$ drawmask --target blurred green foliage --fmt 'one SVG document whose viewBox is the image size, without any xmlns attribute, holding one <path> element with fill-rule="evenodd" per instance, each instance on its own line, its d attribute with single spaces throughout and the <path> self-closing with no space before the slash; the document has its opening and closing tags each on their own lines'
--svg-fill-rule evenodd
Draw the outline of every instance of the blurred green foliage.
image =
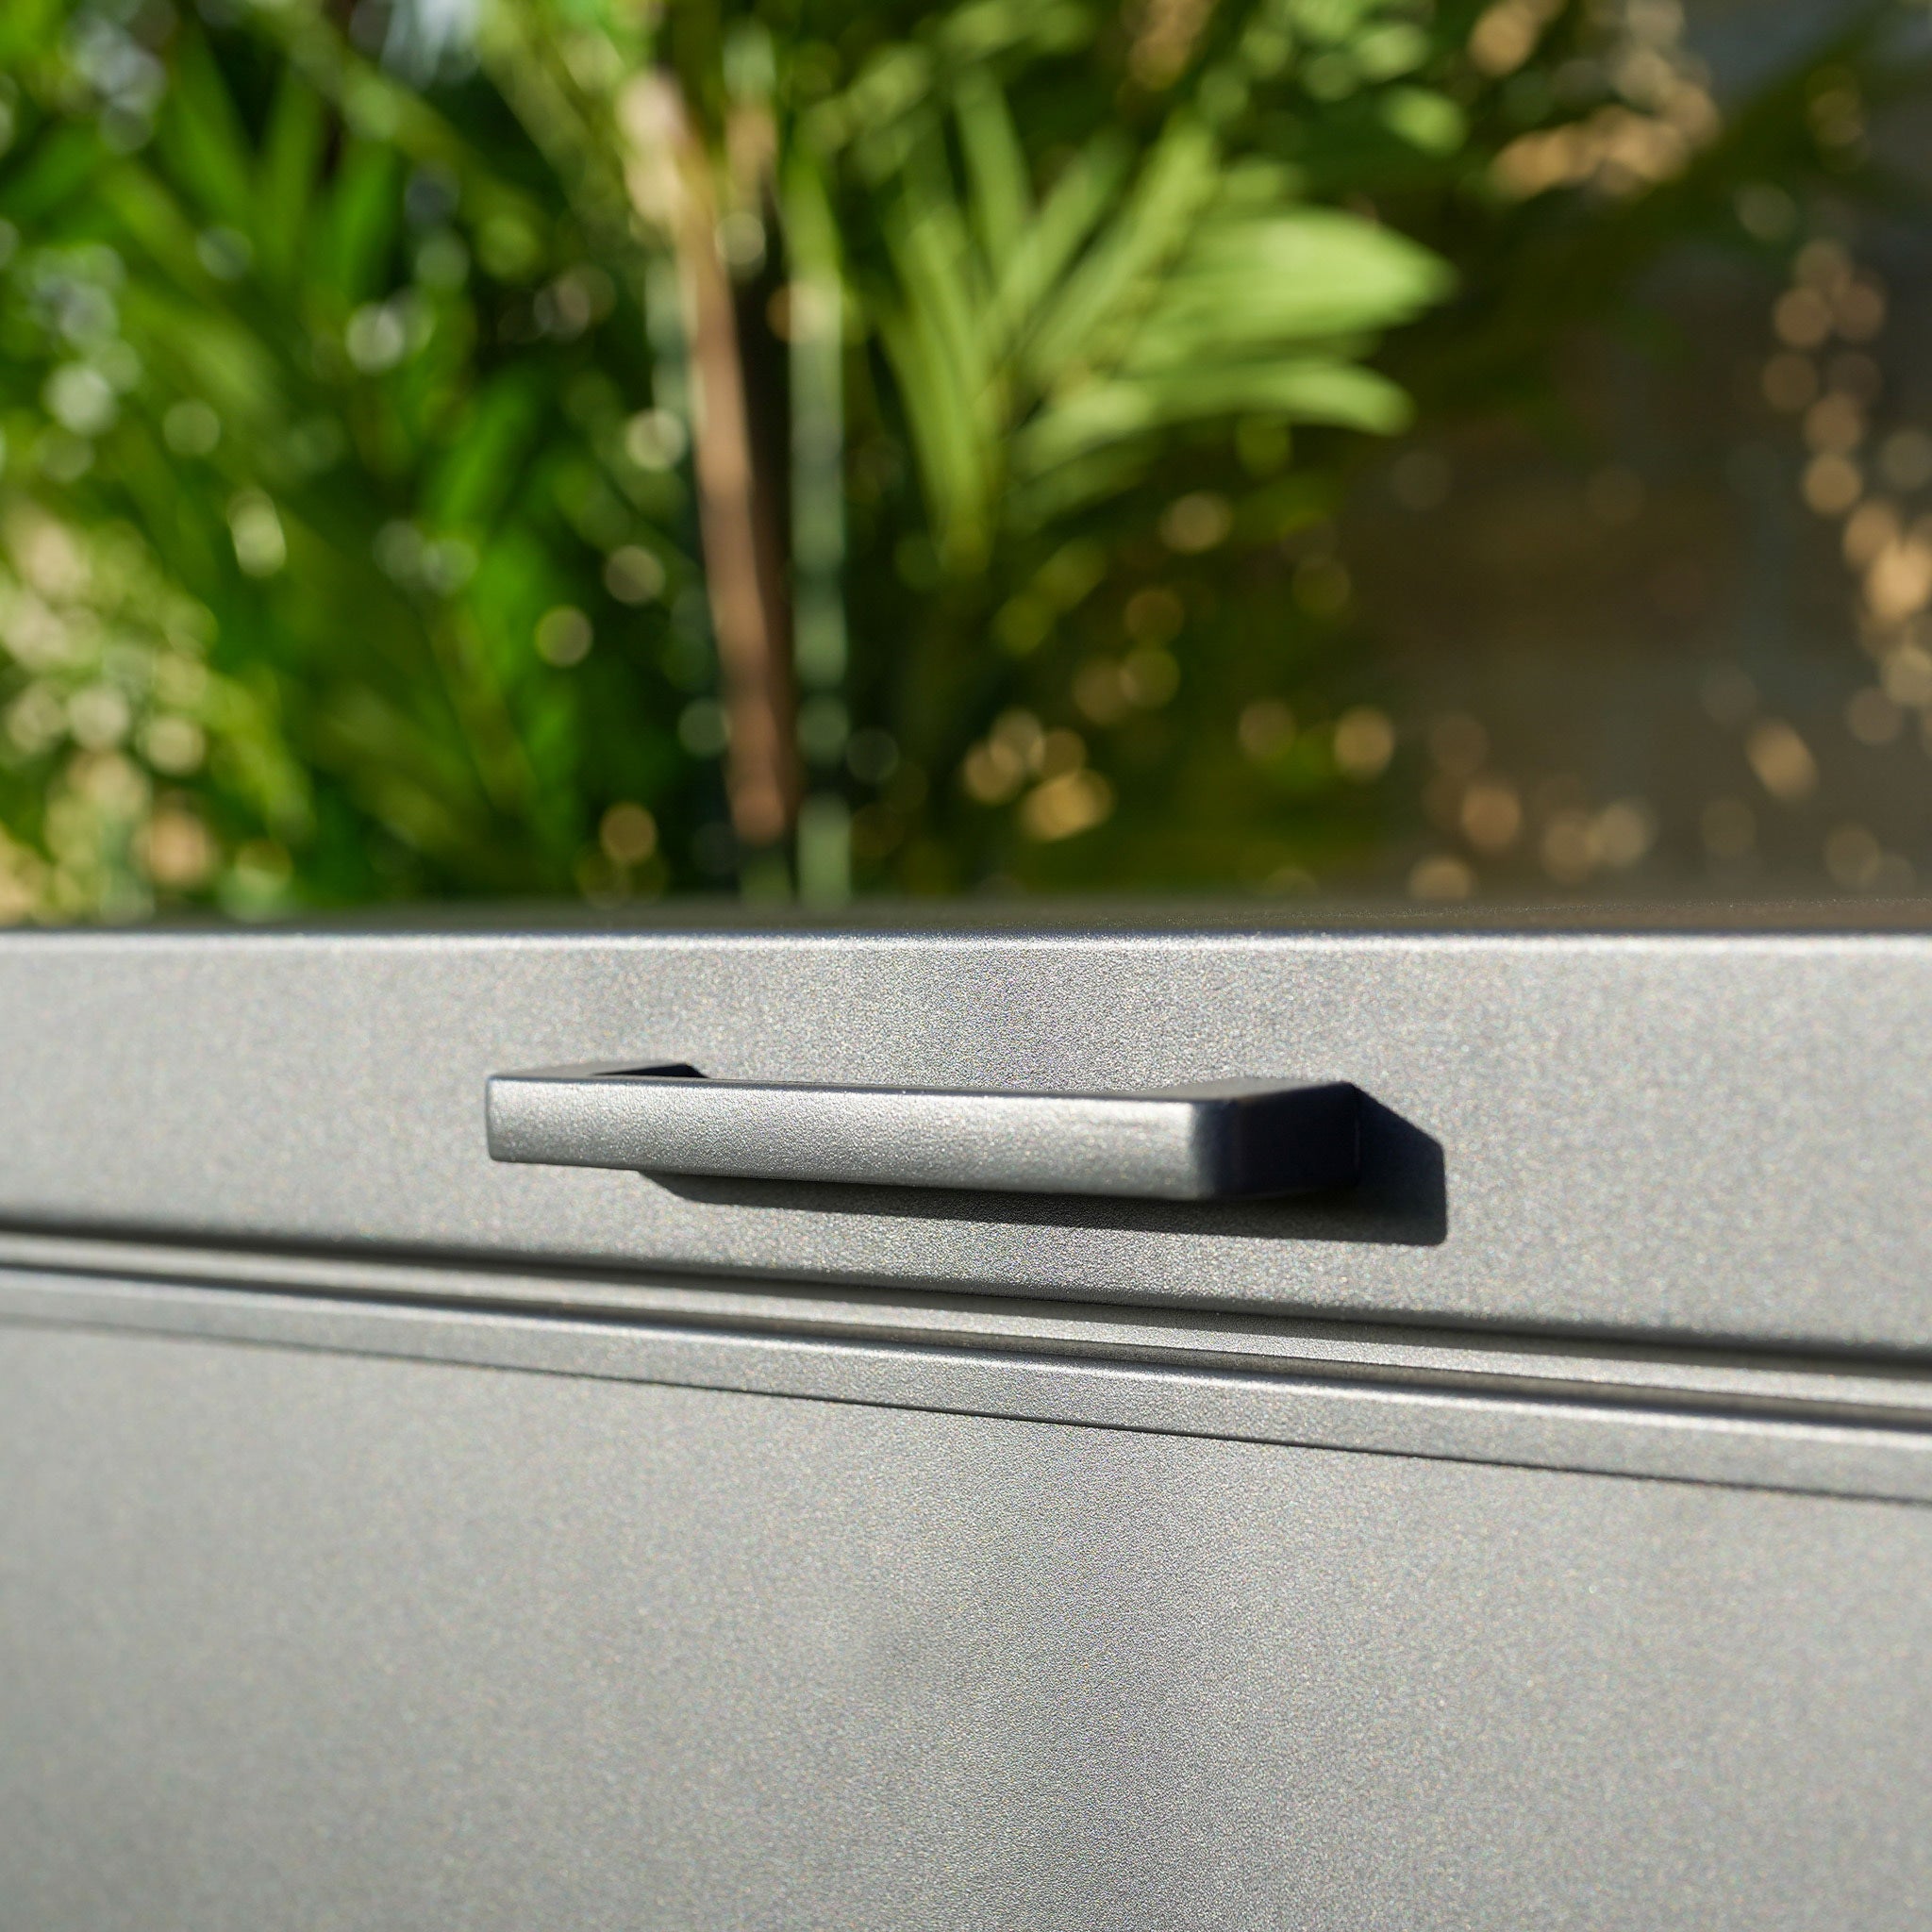
<svg viewBox="0 0 1932 1932">
<path fill-rule="evenodd" d="M 1688 237 L 1752 249 L 1733 212 L 1739 185 L 1847 175 L 1807 108 L 1807 73 L 1864 58 L 1878 15 L 1721 117 L 1667 6 L 1530 0 L 1141 0 L 1124 8 L 979 0 L 948 8 L 805 0 L 647 10 L 584 0 L 336 6 L 308 0 L 16 0 L 0 20 L 0 917 L 118 917 L 207 902 L 244 915 L 423 896 L 641 895 L 736 884 L 752 892 L 1291 883 L 1347 859 L 1407 806 L 1385 777 L 1394 745 L 1328 522 L 1374 444 L 1415 417 L 1550 407 L 1546 364 L 1568 328 L 1613 310 L 1647 263 Z M 666 166 L 703 169 L 752 423 L 743 456 L 783 558 L 781 639 L 794 643 L 804 800 L 795 841 L 751 853 L 732 835 L 721 761 L 727 724 L 693 436 L 708 434 L 689 289 L 660 202 Z M 695 161 L 657 152 L 642 76 L 676 101 Z"/>
</svg>

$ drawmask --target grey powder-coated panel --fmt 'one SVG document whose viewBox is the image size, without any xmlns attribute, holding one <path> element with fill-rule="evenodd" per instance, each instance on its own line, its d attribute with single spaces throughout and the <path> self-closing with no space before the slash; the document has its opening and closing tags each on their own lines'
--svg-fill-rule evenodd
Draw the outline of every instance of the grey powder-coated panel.
<svg viewBox="0 0 1932 1932">
<path fill-rule="evenodd" d="M 45 1932 L 270 1932 L 305 1926 L 962 1928 L 1544 1927 L 1883 1929 L 1924 1924 L 1932 1893 L 1932 1513 L 1906 1508 L 124 1338 L 10 1331 L 0 1347 L 0 1863 L 9 1921 Z"/>
<path fill-rule="evenodd" d="M 1164 1299 L 1915 1348 L 1932 1345 L 1932 1191 L 1915 1184 L 1906 1151 L 1923 1141 L 1932 1100 L 1932 941 L 1920 937 L 1364 936 L 1011 936 L 510 938 L 22 936 L 0 942 L 0 1099 L 34 1129 L 0 1149 L 0 1219 L 292 1241 L 322 1240 L 1131 1299 Z M 585 1059 L 691 1061 L 722 1076 L 820 1082 L 1131 1091 L 1221 1078 L 1352 1081 L 1366 1093 L 1360 1189 L 1343 1199 L 1198 1207 L 729 1182 L 662 1183 L 628 1174 L 508 1167 L 486 1158 L 480 1092 L 493 1071 Z"/>
<path fill-rule="evenodd" d="M 1604 1359 L 1571 1358 L 1569 1377 L 1500 1351 L 1468 1351 L 1488 1362 L 1449 1369 L 1441 1348 L 1385 1343 L 1381 1374 L 1369 1362 L 1257 1362 L 1260 1374 L 1201 1362 L 1046 1353 L 1008 1337 L 1004 1346 L 924 1346 L 800 1332 L 736 1332 L 714 1325 L 743 1315 L 752 1297 L 694 1289 L 682 1322 L 594 1319 L 267 1292 L 0 1272 L 0 1322 L 110 1328 L 771 1395 L 1190 1436 L 1932 1504 L 1932 1405 L 1923 1379 L 1714 1365 L 1637 1365 Z M 1148 1324 L 1138 1310 L 1121 1325 L 1144 1349 Z M 1408 1379 L 1389 1372 L 1398 1353 L 1422 1361 Z M 1657 1379 L 1632 1387 L 1628 1371 L 1643 1366 Z M 1545 1374 L 1524 1387 L 1521 1371 L 1534 1365 Z"/>
</svg>

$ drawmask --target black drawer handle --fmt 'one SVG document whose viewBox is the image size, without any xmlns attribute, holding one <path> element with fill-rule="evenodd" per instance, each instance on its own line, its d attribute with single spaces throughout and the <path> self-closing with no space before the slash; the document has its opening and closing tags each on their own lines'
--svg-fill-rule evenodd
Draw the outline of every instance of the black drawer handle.
<svg viewBox="0 0 1932 1932">
<path fill-rule="evenodd" d="M 494 1160 L 754 1179 L 872 1184 L 1190 1201 L 1227 1200 L 1338 1188 L 1353 1182 L 1357 1172 L 1357 1091 L 1343 1083 L 1292 1085 L 1233 1081 L 1135 1094 L 821 1086 L 709 1079 L 684 1064 L 635 1067 L 591 1065 L 498 1074 L 486 1082 L 488 1148 Z"/>
</svg>

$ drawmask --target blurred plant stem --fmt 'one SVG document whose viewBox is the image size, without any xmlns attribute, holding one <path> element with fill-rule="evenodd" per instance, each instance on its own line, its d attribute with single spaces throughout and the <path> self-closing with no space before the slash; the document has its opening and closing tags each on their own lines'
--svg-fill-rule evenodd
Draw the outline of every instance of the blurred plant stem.
<svg viewBox="0 0 1932 1932">
<path fill-rule="evenodd" d="M 801 715 L 800 740 L 820 770 L 817 789 L 801 808 L 796 833 L 799 896 L 812 903 L 838 905 L 851 896 L 851 811 L 835 782 L 850 740 L 850 718 L 843 698 L 849 658 L 844 583 L 848 539 L 845 499 L 844 295 L 836 226 L 821 175 L 803 157 L 794 157 L 785 187 L 785 224 L 791 276 L 786 294 L 785 319 L 789 343 L 792 586 L 794 669 L 810 709 Z"/>
<path fill-rule="evenodd" d="M 791 828 L 796 801 L 795 736 L 790 657 L 790 614 L 782 582 L 782 552 L 773 511 L 774 491 L 758 476 L 732 281 L 721 253 L 719 211 L 711 164 L 675 77 L 654 68 L 631 78 L 618 98 L 619 120 L 631 149 L 625 180 L 638 214 L 666 236 L 675 254 L 691 365 L 692 449 L 708 600 L 724 690 L 727 724 L 726 783 L 733 827 L 744 845 L 761 849 L 778 844 Z"/>
</svg>

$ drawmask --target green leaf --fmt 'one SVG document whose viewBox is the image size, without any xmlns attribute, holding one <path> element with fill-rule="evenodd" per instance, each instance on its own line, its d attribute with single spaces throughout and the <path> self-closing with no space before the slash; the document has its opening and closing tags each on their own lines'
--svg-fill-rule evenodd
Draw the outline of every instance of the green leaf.
<svg viewBox="0 0 1932 1932">
<path fill-rule="evenodd" d="M 979 242 L 996 274 L 1006 266 L 1032 213 L 1032 197 L 1025 158 L 1003 91 L 983 67 L 969 67 L 954 89 L 954 102 L 972 193 L 974 222 Z"/>
<path fill-rule="evenodd" d="M 243 123 L 222 75 L 202 40 L 191 40 L 178 59 L 173 84 L 175 99 L 156 138 L 175 177 L 185 189 L 203 225 L 221 224 L 251 235 L 254 227 L 254 158 Z"/>
<path fill-rule="evenodd" d="M 487 530 L 497 522 L 525 468 L 539 427 L 543 400 L 541 385 L 530 371 L 512 366 L 491 380 L 471 402 L 451 444 L 426 478 L 423 494 L 427 519 L 436 528 Z"/>
<path fill-rule="evenodd" d="M 397 158 L 392 148 L 358 137 L 348 143 L 329 207 L 323 265 L 339 300 L 347 306 L 387 293 L 390 281 L 386 272 L 398 227 Z"/>
<path fill-rule="evenodd" d="M 322 100 L 301 75 L 291 68 L 280 78 L 270 112 L 257 187 L 256 238 L 258 258 L 265 274 L 285 285 L 292 281 L 301 258 L 326 135 L 326 117 Z"/>
<path fill-rule="evenodd" d="M 880 333 L 911 425 L 914 450 L 926 497 L 943 540 L 964 553 L 983 547 L 984 525 L 992 492 L 986 450 L 974 420 L 973 397 L 963 392 L 927 310 L 916 308 L 880 314 Z"/>
<path fill-rule="evenodd" d="M 1070 264 L 1116 198 L 1131 165 L 1131 147 L 1115 132 L 1109 129 L 1095 137 L 1064 168 L 1034 219 L 1022 230 L 1001 272 L 987 318 L 986 329 L 990 354 L 1000 354 L 1030 325 L 1040 306 L 1051 297 Z"/>
<path fill-rule="evenodd" d="M 985 302 L 967 224 L 952 192 L 935 130 L 925 130 L 913 164 L 907 169 L 904 192 L 885 219 L 886 241 L 909 302 L 922 311 L 961 392 L 975 397 L 985 387 L 988 370 L 975 318 Z"/>
<path fill-rule="evenodd" d="M 1091 363 L 1106 357 L 1105 327 L 1137 292 L 1144 298 L 1161 264 L 1183 245 L 1190 226 L 1213 191 L 1216 147 L 1210 132 L 1183 112 L 1170 120 L 1125 204 L 1072 275 L 1041 320 L 1027 347 L 1026 359 L 1035 381 L 1044 389 L 1073 361 Z"/>
<path fill-rule="evenodd" d="M 1372 81 L 1384 81 L 1413 71 L 1426 62 L 1432 50 L 1429 35 L 1414 22 L 1399 21 L 1372 27 L 1355 42 L 1351 51 L 1357 69 Z"/>
<path fill-rule="evenodd" d="M 1029 43 L 1043 51 L 1068 50 L 1092 35 L 1093 14 L 1085 7 L 1066 4 L 1066 0 L 972 0 L 941 17 L 935 37 L 948 60 L 980 61 Z"/>
<path fill-rule="evenodd" d="M 1422 88 L 1407 87 L 1390 90 L 1379 98 L 1376 108 L 1384 125 L 1394 135 L 1426 156 L 1445 156 L 1455 153 L 1467 139 L 1467 121 L 1461 106 L 1445 94 Z"/>
<path fill-rule="evenodd" d="M 103 175 L 103 151 L 92 126 L 61 122 L 48 130 L 25 156 L 11 165 L 0 189 L 0 211 L 24 231 L 48 222 L 77 199 L 84 201 Z"/>
<path fill-rule="evenodd" d="M 1307 208 L 1265 219 L 1212 222 L 1203 226 L 1134 338 L 1126 366 L 1141 370 L 1186 362 L 1214 352 L 1217 344 L 1306 341 L 1380 328 L 1414 316 L 1447 291 L 1451 276 L 1441 259 L 1391 230 L 1339 211 Z"/>
<path fill-rule="evenodd" d="M 1376 373 L 1347 362 L 1309 359 L 1267 363 L 1231 363 L 1149 377 L 1102 380 L 1040 415 L 1017 439 L 1015 467 L 1034 475 L 1110 443 L 1125 441 L 1176 425 L 1246 414 L 1269 414 L 1386 434 L 1404 428 L 1412 411 L 1402 389 Z"/>
</svg>

